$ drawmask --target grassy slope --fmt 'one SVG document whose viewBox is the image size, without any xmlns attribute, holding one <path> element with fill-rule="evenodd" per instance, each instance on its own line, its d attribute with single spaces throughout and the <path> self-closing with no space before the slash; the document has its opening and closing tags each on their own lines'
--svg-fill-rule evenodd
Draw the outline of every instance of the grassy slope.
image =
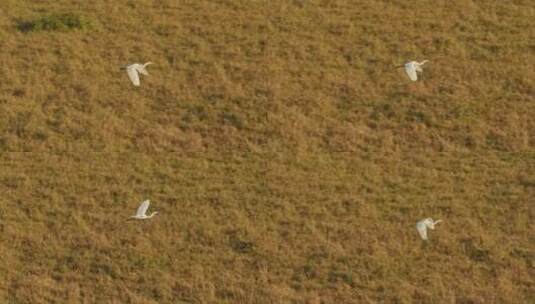
<svg viewBox="0 0 535 304">
<path fill-rule="evenodd" d="M 0 207 L 0 301 L 14 303 L 65 302 L 160 303 L 365 303 L 369 302 L 406 303 L 525 303 L 534 300 L 534 269 L 535 119 L 535 52 L 532 35 L 534 8 L 530 1 L 515 1 L 509 4 L 484 1 L 420 1 L 411 5 L 402 1 L 92 1 L 82 5 L 71 1 L 4 1 L 0 2 L 0 46 L 3 55 L 0 59 L 0 190 L 3 194 Z M 16 23 L 54 12 L 78 12 L 92 21 L 93 27 L 85 31 L 20 33 Z M 155 61 L 140 89 L 133 89 L 118 67 L 128 61 Z M 409 59 L 430 59 L 420 82 L 410 84 L 395 67 Z M 143 198 L 151 198 L 160 214 L 151 222 L 126 222 L 126 218 Z M 418 240 L 413 224 L 425 215 L 444 219 L 425 246 Z"/>
</svg>

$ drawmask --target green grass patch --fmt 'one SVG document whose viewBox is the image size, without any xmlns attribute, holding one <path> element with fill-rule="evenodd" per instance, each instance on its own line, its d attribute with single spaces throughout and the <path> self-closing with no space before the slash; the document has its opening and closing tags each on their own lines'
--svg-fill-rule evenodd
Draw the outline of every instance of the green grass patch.
<svg viewBox="0 0 535 304">
<path fill-rule="evenodd" d="M 18 24 L 18 29 L 23 32 L 53 31 L 58 31 L 81 30 L 87 29 L 91 27 L 91 22 L 87 19 L 83 17 L 73 13 L 66 13 L 62 14 L 52 14 L 45 16 L 39 18 L 31 21 L 23 21 Z"/>
</svg>

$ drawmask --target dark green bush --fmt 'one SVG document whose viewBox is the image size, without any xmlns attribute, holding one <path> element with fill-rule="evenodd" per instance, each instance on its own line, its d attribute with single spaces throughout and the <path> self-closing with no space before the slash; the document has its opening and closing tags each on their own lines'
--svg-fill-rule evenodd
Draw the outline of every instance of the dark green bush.
<svg viewBox="0 0 535 304">
<path fill-rule="evenodd" d="M 77 29 L 86 29 L 90 27 L 91 23 L 86 19 L 80 16 L 70 13 L 65 14 L 53 14 L 46 16 L 40 18 L 32 21 L 19 23 L 18 29 L 24 32 L 45 31 L 65 31 Z"/>
</svg>

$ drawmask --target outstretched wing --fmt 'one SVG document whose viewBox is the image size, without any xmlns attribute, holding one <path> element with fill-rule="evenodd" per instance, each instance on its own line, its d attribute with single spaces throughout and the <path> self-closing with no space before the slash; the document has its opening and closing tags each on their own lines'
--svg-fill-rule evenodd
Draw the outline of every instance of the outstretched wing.
<svg viewBox="0 0 535 304">
<path fill-rule="evenodd" d="M 148 75 L 149 75 L 146 69 L 147 66 L 153 63 L 149 61 L 142 65 L 140 64 L 136 65 L 138 66 L 136 67 L 138 72 L 142 74 L 147 76 Z"/>
<path fill-rule="evenodd" d="M 149 75 L 147 71 L 144 66 L 139 66 L 141 65 L 137 66 L 137 71 L 142 74 L 147 76 L 148 75 Z"/>
<path fill-rule="evenodd" d="M 432 218 L 429 226 L 429 227 L 433 229 L 434 229 L 434 226 L 439 223 L 443 221 L 441 220 L 433 221 Z"/>
<path fill-rule="evenodd" d="M 126 68 L 128 75 L 134 86 L 138 86 L 140 85 L 140 81 L 138 73 L 138 70 L 137 70 L 135 65 L 131 65 Z"/>
<path fill-rule="evenodd" d="M 136 214 L 136 216 L 142 216 L 146 215 L 146 211 L 148 210 L 150 202 L 149 200 L 144 200 L 138 208 Z"/>
<path fill-rule="evenodd" d="M 416 71 L 419 72 L 423 72 L 422 66 L 429 61 L 427 60 L 423 60 L 422 62 L 418 63 L 415 64 Z"/>
<path fill-rule="evenodd" d="M 427 233 L 427 226 L 425 220 L 421 220 L 423 221 L 419 221 L 416 226 L 418 232 L 420 236 L 423 240 L 428 240 Z"/>
<path fill-rule="evenodd" d="M 408 76 L 412 81 L 416 81 L 417 79 L 417 75 L 415 66 L 413 63 L 409 63 L 405 65 L 405 70 Z"/>
</svg>

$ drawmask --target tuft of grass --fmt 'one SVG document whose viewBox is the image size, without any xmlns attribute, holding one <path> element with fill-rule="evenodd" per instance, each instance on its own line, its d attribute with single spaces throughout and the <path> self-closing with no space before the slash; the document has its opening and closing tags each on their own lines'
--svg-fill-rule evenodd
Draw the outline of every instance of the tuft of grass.
<svg viewBox="0 0 535 304">
<path fill-rule="evenodd" d="M 87 19 L 83 17 L 73 13 L 66 13 L 60 14 L 56 13 L 45 16 L 39 18 L 31 21 L 19 22 L 18 29 L 23 32 L 53 31 L 58 31 L 81 30 L 87 29 L 91 27 L 91 22 Z"/>
</svg>

